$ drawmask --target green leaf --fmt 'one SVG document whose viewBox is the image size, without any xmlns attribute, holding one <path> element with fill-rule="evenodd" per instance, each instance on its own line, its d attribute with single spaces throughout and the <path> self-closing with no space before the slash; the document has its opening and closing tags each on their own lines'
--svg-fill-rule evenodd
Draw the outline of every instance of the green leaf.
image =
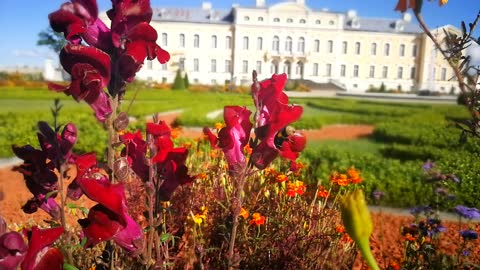
<svg viewBox="0 0 480 270">
<path fill-rule="evenodd" d="M 45 199 L 47 200 L 53 195 L 58 193 L 58 190 L 53 190 L 55 191 L 48 192 L 46 195 Z"/>
<path fill-rule="evenodd" d="M 171 234 L 167 233 L 165 233 L 160 236 L 160 240 L 162 243 L 165 242 L 171 238 Z"/>
<path fill-rule="evenodd" d="M 72 265 L 67 263 L 64 263 L 63 265 L 63 269 L 66 270 L 79 270 L 79 269 Z"/>
</svg>

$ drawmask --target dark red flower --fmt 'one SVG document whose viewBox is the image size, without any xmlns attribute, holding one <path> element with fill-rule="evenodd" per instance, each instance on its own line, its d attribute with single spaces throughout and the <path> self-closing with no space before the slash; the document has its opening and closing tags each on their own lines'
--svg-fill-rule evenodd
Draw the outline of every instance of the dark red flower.
<svg viewBox="0 0 480 270">
<path fill-rule="evenodd" d="M 136 255 L 141 251 L 143 235 L 140 227 L 128 214 L 124 186 L 121 184 L 111 184 L 107 176 L 101 174 L 95 166 L 90 166 L 92 161 L 84 163 L 89 167 L 81 176 L 76 178 L 76 182 L 86 196 L 92 200 L 99 203 L 91 209 L 87 218 L 79 220 L 84 232 L 88 239 L 86 247 L 91 247 L 102 241 L 113 239 L 115 242 L 132 255 Z"/>
<path fill-rule="evenodd" d="M 61 235 L 64 231 L 63 227 L 58 227 L 46 229 L 40 229 L 34 226 L 31 231 L 28 250 L 21 265 L 21 270 L 59 270 L 63 269 L 63 254 L 56 248 L 50 247 Z"/>
<path fill-rule="evenodd" d="M 71 95 L 76 101 L 85 100 L 91 106 L 95 113 L 98 120 L 102 122 L 110 115 L 112 111 L 108 96 L 103 89 L 109 84 L 110 78 L 110 56 L 104 52 L 93 47 L 88 47 L 80 45 L 67 45 L 62 50 L 60 54 L 60 61 L 63 67 L 72 77 L 72 83 L 68 86 L 64 86 L 52 83 L 49 84 L 49 89 L 60 92 L 64 92 L 67 95 Z"/>
<path fill-rule="evenodd" d="M 88 44 L 107 52 L 111 51 L 113 47 L 110 30 L 98 17 L 98 8 L 96 0 L 72 0 L 71 2 L 67 2 L 62 5 L 59 10 L 49 14 L 49 19 L 52 29 L 57 32 L 64 32 L 65 38 L 73 44 L 80 44 L 82 39 Z"/>
<path fill-rule="evenodd" d="M 152 11 L 149 0 L 117 0 L 112 2 L 113 8 L 106 13 L 112 21 L 112 40 L 115 47 L 119 49 L 119 57 L 115 67 L 124 81 L 130 82 L 133 80 L 136 73 L 141 67 L 145 59 L 152 60 L 156 58 L 162 64 L 167 62 L 170 58 L 170 54 L 155 43 L 158 37 L 156 30 L 149 24 L 152 16 Z"/>
<path fill-rule="evenodd" d="M 214 147 L 218 147 L 222 149 L 228 162 L 230 171 L 233 172 L 244 166 L 245 166 L 246 159 L 243 151 L 250 138 L 250 133 L 253 126 L 249 119 L 251 112 L 244 107 L 236 106 L 224 106 L 224 118 L 226 126 L 220 130 L 217 139 L 209 129 L 204 129 L 204 133 L 209 137 L 210 141 Z"/>
<path fill-rule="evenodd" d="M 261 143 L 253 149 L 252 155 L 252 159 L 256 167 L 262 169 L 269 165 L 275 159 L 278 154 L 293 160 L 298 156 L 299 149 L 305 147 L 305 137 L 299 134 L 281 134 L 286 132 L 286 127 L 293 122 L 298 120 L 304 111 L 301 106 L 288 104 L 288 97 L 283 91 L 287 78 L 286 74 L 273 74 L 271 79 L 265 80 L 256 85 L 252 85 L 252 93 L 257 111 L 255 116 L 256 124 L 256 137 L 261 140 Z M 278 138 L 283 139 L 278 143 Z"/>
<path fill-rule="evenodd" d="M 147 143 L 143 140 L 141 132 L 137 131 L 136 133 L 127 133 L 124 135 L 120 136 L 120 140 L 124 143 L 126 147 L 122 150 L 122 156 L 127 157 L 129 164 L 138 177 L 144 181 L 147 181 L 149 176 L 149 168 L 146 163 Z"/>
<path fill-rule="evenodd" d="M 11 270 L 17 269 L 24 257 L 27 251 L 27 247 L 24 241 L 22 236 L 17 232 L 8 232 L 6 233 L 0 233 L 0 269 Z"/>
</svg>

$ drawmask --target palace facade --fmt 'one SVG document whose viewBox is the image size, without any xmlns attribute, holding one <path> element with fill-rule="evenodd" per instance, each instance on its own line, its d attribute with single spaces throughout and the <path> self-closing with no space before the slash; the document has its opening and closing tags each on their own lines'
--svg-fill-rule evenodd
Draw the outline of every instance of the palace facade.
<svg viewBox="0 0 480 270">
<path fill-rule="evenodd" d="M 307 6 L 303 0 L 290 1 L 267 6 L 264 0 L 256 0 L 256 7 L 242 7 L 235 5 L 229 10 L 215 10 L 210 3 L 204 2 L 200 8 L 155 8 L 151 25 L 157 30 L 159 36 L 157 43 L 171 53 L 171 60 L 163 66 L 156 61 L 146 61 L 136 77 L 144 80 L 173 82 L 177 69 L 187 73 L 191 83 L 214 84 L 222 84 L 232 82 L 236 84 L 251 84 L 251 72 L 256 69 L 260 79 L 268 78 L 274 73 L 286 73 L 290 79 L 304 79 L 319 83 L 331 83 L 352 92 L 364 92 L 370 87 L 378 87 L 383 83 L 389 89 L 442 91 L 449 92 L 458 88 L 451 69 L 434 47 L 432 43 L 408 13 L 397 19 L 360 17 L 353 9 L 344 13 L 325 10 L 313 10 Z M 434 34 L 443 35 L 444 30 L 458 32 L 456 28 L 448 25 L 435 30 Z"/>
</svg>

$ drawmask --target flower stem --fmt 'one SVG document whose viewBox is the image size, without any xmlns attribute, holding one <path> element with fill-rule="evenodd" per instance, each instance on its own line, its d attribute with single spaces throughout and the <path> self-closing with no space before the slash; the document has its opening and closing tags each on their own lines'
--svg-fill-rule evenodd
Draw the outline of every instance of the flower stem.
<svg viewBox="0 0 480 270">
<path fill-rule="evenodd" d="M 378 266 L 374 257 L 372 253 L 370 247 L 368 239 L 367 241 L 361 241 L 357 242 L 358 247 L 368 265 L 370 269 L 375 270 L 380 270 L 379 266 Z"/>
<path fill-rule="evenodd" d="M 115 129 L 113 124 L 115 119 L 117 115 L 118 100 L 118 96 L 115 96 L 110 98 L 111 105 L 112 109 L 112 112 L 106 121 L 107 131 L 108 131 L 107 146 L 107 163 L 108 167 L 111 171 L 111 182 L 114 183 L 116 182 L 114 169 L 115 153 L 114 143 L 118 142 L 118 135 Z"/>
<path fill-rule="evenodd" d="M 238 219 L 242 207 L 243 199 L 242 195 L 245 181 L 246 170 L 245 168 L 241 174 L 235 174 L 233 177 L 235 188 L 234 195 L 232 198 L 232 210 L 231 208 L 232 213 L 233 223 L 230 238 L 228 253 L 228 269 L 232 270 L 234 269 L 233 264 L 234 266 L 234 252 L 236 236 L 239 223 Z"/>
</svg>

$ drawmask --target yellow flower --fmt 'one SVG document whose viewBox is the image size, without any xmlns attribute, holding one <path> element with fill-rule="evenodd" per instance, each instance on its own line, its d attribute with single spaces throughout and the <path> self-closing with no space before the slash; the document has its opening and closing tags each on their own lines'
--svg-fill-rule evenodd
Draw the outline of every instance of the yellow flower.
<svg viewBox="0 0 480 270">
<path fill-rule="evenodd" d="M 364 197 L 363 190 L 358 189 L 343 196 L 340 200 L 341 213 L 342 219 L 345 229 L 352 239 L 354 240 L 371 269 L 375 270 L 380 269 L 377 264 L 370 250 L 369 239 L 373 230 L 373 226 L 369 210 Z"/>
<path fill-rule="evenodd" d="M 222 124 L 224 123 L 219 122 L 215 123 L 215 129 L 218 131 L 221 129 L 226 125 Z"/>
</svg>

